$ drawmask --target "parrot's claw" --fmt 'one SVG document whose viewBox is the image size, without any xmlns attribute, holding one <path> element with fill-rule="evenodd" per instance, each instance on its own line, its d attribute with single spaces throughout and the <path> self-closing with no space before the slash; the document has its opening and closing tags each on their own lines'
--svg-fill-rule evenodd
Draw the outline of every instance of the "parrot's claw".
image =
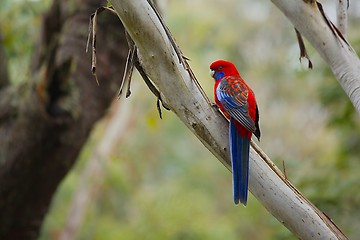
<svg viewBox="0 0 360 240">
<path fill-rule="evenodd" d="M 215 110 L 219 110 L 219 106 L 215 103 L 211 103 L 211 107 L 215 109 Z"/>
</svg>

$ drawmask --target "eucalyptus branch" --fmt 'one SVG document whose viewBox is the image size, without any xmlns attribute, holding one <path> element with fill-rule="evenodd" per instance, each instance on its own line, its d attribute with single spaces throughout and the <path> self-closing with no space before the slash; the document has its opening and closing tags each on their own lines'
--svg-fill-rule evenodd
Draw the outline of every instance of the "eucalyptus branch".
<svg viewBox="0 0 360 240">
<path fill-rule="evenodd" d="M 290 20 L 294 26 L 313 46 L 320 55 L 327 63 L 331 69 L 334 75 L 352 102 L 356 110 L 360 115 L 360 61 L 357 55 L 351 46 L 346 40 L 339 29 L 327 18 L 322 8 L 321 4 L 315 1 L 295 0 L 271 0 L 285 15 Z"/>
<path fill-rule="evenodd" d="M 169 31 L 160 17 L 148 1 L 144 0 L 111 0 L 112 5 L 138 49 L 139 62 L 151 80 L 158 88 L 169 107 L 198 138 L 218 159 L 227 168 L 231 170 L 228 140 L 228 121 L 213 107 L 201 88 L 190 68 L 173 39 Z M 319 210 L 296 189 L 258 146 L 252 142 L 252 148 L 250 154 L 250 175 L 249 188 L 252 193 L 264 206 L 267 210 L 291 231 L 301 239 L 347 239 L 328 217 Z"/>
</svg>

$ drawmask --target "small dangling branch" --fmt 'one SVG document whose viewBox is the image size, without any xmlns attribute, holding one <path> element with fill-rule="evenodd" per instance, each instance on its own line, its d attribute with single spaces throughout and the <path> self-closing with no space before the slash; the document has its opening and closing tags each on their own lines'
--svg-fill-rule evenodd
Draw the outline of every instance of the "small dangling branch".
<svg viewBox="0 0 360 240">
<path fill-rule="evenodd" d="M 91 71 L 95 79 L 97 84 L 99 85 L 99 83 L 96 72 L 96 32 L 97 16 L 105 10 L 117 15 L 115 11 L 110 7 L 99 7 L 90 17 L 88 35 L 86 47 L 86 51 L 87 53 L 89 48 L 90 42 L 91 39 L 92 41 L 91 40 L 92 50 L 92 56 L 91 67 Z"/>
<path fill-rule="evenodd" d="M 301 63 L 301 59 L 305 57 L 308 61 L 308 68 L 311 69 L 313 68 L 313 65 L 307 53 L 306 47 L 305 46 L 304 41 L 300 32 L 295 28 L 294 27 L 296 34 L 297 38 L 299 47 L 300 49 L 300 55 L 299 60 Z"/>
</svg>

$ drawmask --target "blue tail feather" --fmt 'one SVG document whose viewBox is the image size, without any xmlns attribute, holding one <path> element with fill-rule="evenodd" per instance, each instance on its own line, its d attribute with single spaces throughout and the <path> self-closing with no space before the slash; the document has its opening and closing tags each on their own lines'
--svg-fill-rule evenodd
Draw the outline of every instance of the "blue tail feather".
<svg viewBox="0 0 360 240">
<path fill-rule="evenodd" d="M 230 120 L 229 135 L 230 148 L 231 158 L 233 177 L 233 191 L 234 201 L 236 205 L 240 201 L 243 205 L 247 205 L 248 189 L 249 157 L 250 141 L 247 136 L 241 137 L 236 128 L 235 124 L 235 120 L 231 118 Z"/>
</svg>

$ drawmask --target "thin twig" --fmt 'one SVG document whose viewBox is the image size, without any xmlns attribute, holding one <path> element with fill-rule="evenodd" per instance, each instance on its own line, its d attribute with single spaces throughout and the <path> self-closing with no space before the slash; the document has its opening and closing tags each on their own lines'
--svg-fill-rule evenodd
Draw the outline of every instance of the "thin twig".
<svg viewBox="0 0 360 240">
<path fill-rule="evenodd" d="M 127 84 L 127 89 L 126 98 L 130 96 L 131 92 L 130 91 L 130 84 L 132 76 L 134 65 L 134 60 L 136 49 L 134 48 L 130 48 L 128 52 L 127 58 L 125 66 L 124 73 L 120 88 L 118 93 L 118 97 L 117 100 L 119 100 L 123 91 L 124 86 Z"/>
<path fill-rule="evenodd" d="M 88 52 L 89 45 L 90 43 L 90 39 L 92 39 L 92 58 L 91 71 L 93 75 L 95 78 L 97 84 L 99 85 L 99 83 L 96 72 L 96 32 L 97 18 L 98 14 L 102 13 L 105 10 L 113 14 L 117 15 L 117 13 L 112 9 L 114 8 L 106 7 L 99 7 L 92 15 L 91 13 L 89 24 L 89 30 L 86 47 L 86 52 Z"/>
<path fill-rule="evenodd" d="M 97 9 L 94 14 L 93 18 L 92 31 L 92 60 L 91 71 L 93 75 L 94 76 L 97 83 L 99 86 L 99 83 L 96 72 L 96 30 L 97 16 L 99 9 Z"/>
<path fill-rule="evenodd" d="M 287 173 L 286 172 L 285 161 L 283 160 L 282 162 L 283 172 L 285 179 L 288 180 Z"/>
</svg>

